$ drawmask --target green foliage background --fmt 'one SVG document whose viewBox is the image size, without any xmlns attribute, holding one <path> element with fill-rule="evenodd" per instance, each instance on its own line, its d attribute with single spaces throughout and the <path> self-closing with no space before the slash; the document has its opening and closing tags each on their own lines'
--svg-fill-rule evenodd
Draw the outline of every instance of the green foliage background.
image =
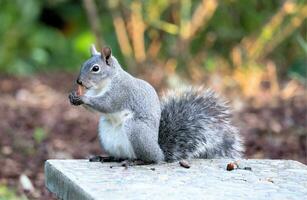
<svg viewBox="0 0 307 200">
<path fill-rule="evenodd" d="M 183 51 L 176 52 L 178 38 L 180 34 L 176 30 L 181 29 L 180 24 L 190 20 L 193 12 L 202 1 L 190 0 L 159 0 L 137 1 L 131 0 L 127 1 L 95 1 L 101 28 L 101 37 L 105 43 L 111 46 L 114 53 L 127 68 L 138 63 L 128 61 L 127 56 L 123 55 L 115 32 L 112 14 L 120 12 L 125 14 L 121 16 L 126 20 L 125 13 L 134 12 L 130 5 L 136 2 L 141 3 L 142 15 L 146 28 L 144 32 L 146 51 L 149 46 L 153 36 L 158 34 L 162 45 L 154 61 L 164 61 L 171 57 L 178 60 L 178 69 L 184 69 L 188 67 L 189 60 L 199 53 L 205 53 L 204 60 L 198 64 L 205 70 L 213 71 L 220 67 L 215 60 L 222 59 L 229 63 L 226 68 L 234 68 L 231 58 L 231 52 L 236 45 L 240 44 L 244 38 L 259 38 L 266 24 L 278 11 L 285 1 L 275 0 L 270 1 L 264 0 L 225 0 L 217 1 L 217 7 L 212 16 L 198 31 L 189 43 L 185 46 Z M 4 73 L 19 74 L 30 74 L 41 71 L 58 70 L 75 70 L 80 67 L 81 62 L 89 56 L 88 49 L 89 45 L 95 42 L 95 37 L 91 30 L 82 1 L 64 0 L 26 0 L 0 0 L 0 71 Z M 270 53 L 261 58 L 259 63 L 268 59 L 273 60 L 278 67 L 278 71 L 283 75 L 304 77 L 306 73 L 306 28 L 306 18 L 303 23 L 282 40 Z M 291 13 L 285 16 L 276 31 L 268 35 L 265 41 L 273 40 L 275 36 L 282 34 L 283 28 L 297 13 Z M 306 6 L 306 0 L 288 1 L 298 6 Z M 135 60 L 132 55 L 130 60 Z"/>
</svg>

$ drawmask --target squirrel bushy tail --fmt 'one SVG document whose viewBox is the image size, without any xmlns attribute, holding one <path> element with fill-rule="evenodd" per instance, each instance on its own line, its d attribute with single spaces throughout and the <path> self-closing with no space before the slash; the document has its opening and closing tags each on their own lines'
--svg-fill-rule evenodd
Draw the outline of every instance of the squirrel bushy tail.
<svg viewBox="0 0 307 200">
<path fill-rule="evenodd" d="M 240 136 L 236 127 L 232 125 L 229 108 L 212 90 L 193 89 L 189 89 L 178 93 L 167 95 L 162 101 L 161 106 L 162 110 L 160 122 L 159 135 L 159 144 L 165 156 L 165 160 L 169 162 L 182 159 L 191 158 L 240 158 L 242 155 L 244 150 Z"/>
</svg>

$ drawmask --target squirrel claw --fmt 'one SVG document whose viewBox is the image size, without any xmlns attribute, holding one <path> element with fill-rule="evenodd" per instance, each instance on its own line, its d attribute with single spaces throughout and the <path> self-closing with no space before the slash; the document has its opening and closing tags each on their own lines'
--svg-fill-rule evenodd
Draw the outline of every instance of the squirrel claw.
<svg viewBox="0 0 307 200">
<path fill-rule="evenodd" d="M 151 163 L 146 163 L 145 161 L 139 160 L 123 160 L 125 161 L 121 162 L 121 166 L 127 168 L 129 166 L 146 165 Z"/>
<path fill-rule="evenodd" d="M 92 156 L 89 158 L 89 162 L 117 162 L 118 160 L 113 157 L 107 156 L 93 155 L 95 156 Z"/>
<path fill-rule="evenodd" d="M 81 97 L 76 94 L 76 92 L 71 92 L 69 95 L 69 99 L 71 104 L 77 106 L 83 104 L 83 100 L 82 102 Z"/>
<path fill-rule="evenodd" d="M 102 156 L 93 156 L 89 158 L 89 162 L 102 162 L 103 161 Z"/>
</svg>

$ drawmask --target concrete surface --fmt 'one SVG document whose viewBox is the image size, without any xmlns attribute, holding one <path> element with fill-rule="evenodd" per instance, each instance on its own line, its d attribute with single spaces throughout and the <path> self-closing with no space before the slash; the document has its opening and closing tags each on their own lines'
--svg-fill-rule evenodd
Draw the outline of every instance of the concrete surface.
<svg viewBox="0 0 307 200">
<path fill-rule="evenodd" d="M 307 166 L 295 161 L 287 160 L 243 160 L 239 161 L 239 167 L 251 167 L 253 171 L 238 169 L 231 171 L 227 171 L 226 166 L 232 160 L 195 160 L 189 161 L 191 168 L 187 169 L 179 166 L 178 162 L 169 164 L 139 166 L 135 166 L 127 168 L 122 167 L 117 163 L 92 163 L 85 160 L 48 160 L 45 164 L 45 169 L 46 187 L 60 199 L 70 199 L 74 200 L 93 199 L 174 199 L 219 199 L 223 200 L 236 199 L 274 199 L 278 200 L 287 199 L 307 199 Z"/>
</svg>

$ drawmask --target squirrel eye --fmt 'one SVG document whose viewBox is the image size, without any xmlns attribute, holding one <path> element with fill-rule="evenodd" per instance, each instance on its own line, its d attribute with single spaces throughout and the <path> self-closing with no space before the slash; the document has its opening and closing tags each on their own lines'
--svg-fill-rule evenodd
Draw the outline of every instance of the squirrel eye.
<svg viewBox="0 0 307 200">
<path fill-rule="evenodd" d="M 91 70 L 94 72 L 98 72 L 99 70 L 99 66 L 98 65 L 94 65 Z"/>
</svg>

